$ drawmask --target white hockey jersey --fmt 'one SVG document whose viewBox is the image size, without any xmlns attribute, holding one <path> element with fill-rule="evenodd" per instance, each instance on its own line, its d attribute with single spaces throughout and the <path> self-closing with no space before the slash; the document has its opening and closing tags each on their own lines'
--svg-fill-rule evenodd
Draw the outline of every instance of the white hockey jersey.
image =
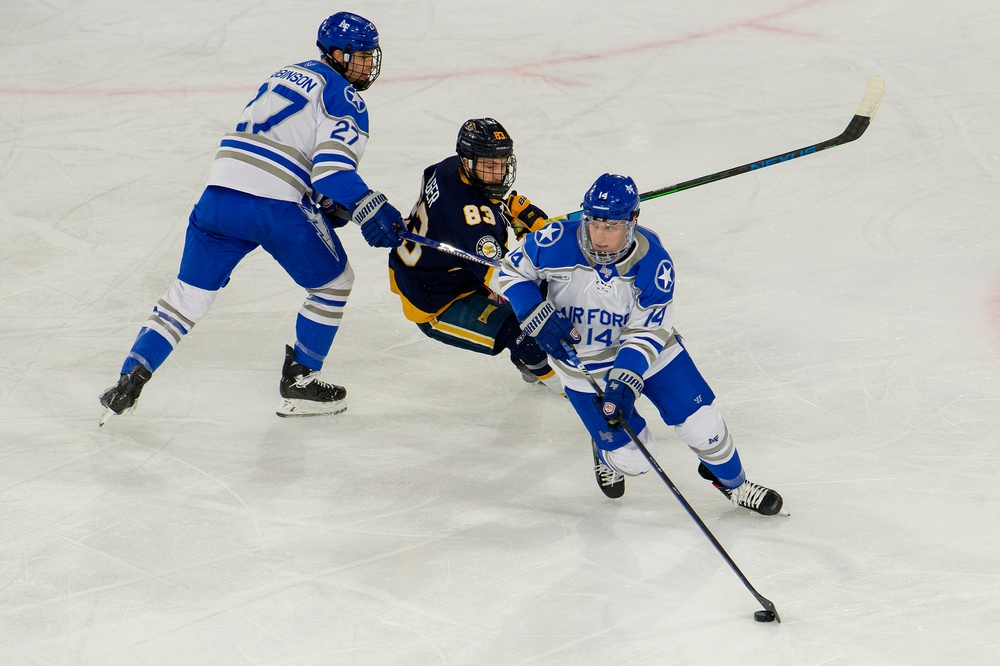
<svg viewBox="0 0 1000 666">
<path fill-rule="evenodd" d="M 509 253 L 503 260 L 499 278 L 500 288 L 521 320 L 545 298 L 570 319 L 583 338 L 576 346 L 578 356 L 595 378 L 601 378 L 614 365 L 620 350 L 630 349 L 637 353 L 626 366 L 644 376 L 649 376 L 663 367 L 681 352 L 673 327 L 673 297 L 674 273 L 672 261 L 654 233 L 637 226 L 633 249 L 617 263 L 608 265 L 592 264 L 581 249 L 577 237 L 581 221 L 577 219 L 553 222 L 526 237 L 523 246 Z M 589 393 L 593 389 L 578 370 L 553 359 L 552 365 L 568 388 Z"/>
<path fill-rule="evenodd" d="M 300 202 L 304 196 L 315 200 L 314 190 L 347 207 L 356 202 L 370 189 L 356 172 L 366 147 L 369 127 L 367 108 L 358 91 L 328 65 L 319 61 L 308 61 L 286 67 L 272 74 L 245 108 L 235 131 L 224 136 L 207 183 L 277 200 Z"/>
</svg>

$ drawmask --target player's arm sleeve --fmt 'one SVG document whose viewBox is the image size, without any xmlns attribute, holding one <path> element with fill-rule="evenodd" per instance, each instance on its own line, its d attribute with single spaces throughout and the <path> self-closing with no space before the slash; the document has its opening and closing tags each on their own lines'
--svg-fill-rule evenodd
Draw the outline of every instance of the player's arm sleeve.
<svg viewBox="0 0 1000 666">
<path fill-rule="evenodd" d="M 515 249 L 504 257 L 501 263 L 498 281 L 501 292 L 505 298 L 509 301 L 519 320 L 523 319 L 529 313 L 543 300 L 540 285 L 543 279 L 535 264 L 537 258 L 528 254 L 538 251 L 533 240 L 529 239 L 524 246 Z"/>
<path fill-rule="evenodd" d="M 344 170 L 326 177 L 321 181 L 314 181 L 313 186 L 316 191 L 348 209 L 353 208 L 355 203 L 372 190 L 354 170 Z"/>
<path fill-rule="evenodd" d="M 327 87 L 321 102 L 320 117 L 317 124 L 316 148 L 312 158 L 312 185 L 314 190 L 347 208 L 352 208 L 355 203 L 372 190 L 359 174 L 357 170 L 368 140 L 367 110 L 359 111 L 340 102 L 333 96 L 342 94 L 334 87 Z"/>
<path fill-rule="evenodd" d="M 630 369 L 641 376 L 671 342 L 674 335 L 672 324 L 673 320 L 673 302 L 650 308 L 634 308 L 621 334 L 621 344 L 615 362 L 615 367 Z"/>
<path fill-rule="evenodd" d="M 621 332 L 621 345 L 615 361 L 615 367 L 625 368 L 642 375 L 671 342 L 674 338 L 673 324 L 674 320 L 673 295 L 673 270 L 671 265 L 668 281 L 661 276 L 658 282 L 656 273 L 645 273 L 635 283 L 636 297 L 627 321 Z M 662 285 L 669 285 L 665 290 Z"/>
</svg>

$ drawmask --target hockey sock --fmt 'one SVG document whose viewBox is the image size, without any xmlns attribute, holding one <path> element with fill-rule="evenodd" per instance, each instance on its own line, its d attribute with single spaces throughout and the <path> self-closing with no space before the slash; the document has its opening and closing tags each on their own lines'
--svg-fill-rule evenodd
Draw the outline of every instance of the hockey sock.
<svg viewBox="0 0 1000 666">
<path fill-rule="evenodd" d="M 702 458 L 702 463 L 709 469 L 719 482 L 722 485 L 728 489 L 736 488 L 742 484 L 746 477 L 738 452 L 734 452 L 734 454 L 730 460 L 722 464 L 714 464 Z"/>
<path fill-rule="evenodd" d="M 296 321 L 296 340 L 295 349 L 297 362 L 313 370 L 320 370 L 331 347 L 339 327 L 320 324 L 305 317 L 300 312 Z"/>
<path fill-rule="evenodd" d="M 151 372 L 155 372 L 162 364 L 174 348 L 169 341 L 158 332 L 147 327 L 142 327 L 121 369 L 121 374 L 129 374 L 137 365 L 141 365 Z"/>
<path fill-rule="evenodd" d="M 332 281 L 320 287 L 308 290 L 308 295 L 299 311 L 296 322 L 296 361 L 316 371 L 321 369 L 338 330 L 348 298 L 353 286 L 354 272 L 348 264 L 342 273 Z"/>
<path fill-rule="evenodd" d="M 745 479 L 745 474 L 737 451 L 721 413 L 712 404 L 700 408 L 683 422 L 675 427 L 676 433 L 698 456 L 703 463 L 713 472 L 722 485 L 728 488 L 739 486 Z"/>
<path fill-rule="evenodd" d="M 157 370 L 174 348 L 193 327 L 207 312 L 216 298 L 217 292 L 195 287 L 178 279 L 174 281 L 154 307 L 152 313 L 140 331 L 122 368 L 122 374 L 128 374 L 138 365 L 144 365 L 151 373 Z"/>
</svg>

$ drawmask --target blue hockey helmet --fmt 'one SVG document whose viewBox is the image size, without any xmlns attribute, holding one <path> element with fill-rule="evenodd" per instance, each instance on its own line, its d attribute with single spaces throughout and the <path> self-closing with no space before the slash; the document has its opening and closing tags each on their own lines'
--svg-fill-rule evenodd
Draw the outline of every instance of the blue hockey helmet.
<svg viewBox="0 0 1000 666">
<path fill-rule="evenodd" d="M 598 178 L 587 192 L 581 205 L 582 213 L 578 236 L 581 249 L 596 263 L 605 264 L 614 263 L 627 254 L 632 245 L 639 212 L 640 200 L 637 186 L 631 177 L 605 173 Z M 592 225 L 607 231 L 619 227 L 623 228 L 624 232 L 621 241 L 613 246 L 607 246 L 603 234 L 600 242 L 595 243 L 591 236 L 590 229 Z"/>
<path fill-rule="evenodd" d="M 356 14 L 348 12 L 338 12 L 325 19 L 318 28 L 317 45 L 323 55 L 324 60 L 343 76 L 359 91 L 368 89 L 380 73 L 381 53 L 377 28 L 372 22 Z M 364 70 L 363 56 L 370 57 L 373 61 L 369 70 Z M 342 62 L 337 60 L 333 55 L 338 49 L 343 55 Z"/>
</svg>

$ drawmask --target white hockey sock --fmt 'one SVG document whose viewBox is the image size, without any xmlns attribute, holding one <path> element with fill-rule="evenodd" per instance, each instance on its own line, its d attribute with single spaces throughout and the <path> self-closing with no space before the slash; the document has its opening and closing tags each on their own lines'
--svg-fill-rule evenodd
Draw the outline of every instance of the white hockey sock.
<svg viewBox="0 0 1000 666">
<path fill-rule="evenodd" d="M 159 333 L 174 347 L 209 310 L 217 295 L 218 291 L 207 291 L 193 286 L 176 279 L 154 307 L 152 314 L 143 326 Z"/>
</svg>

